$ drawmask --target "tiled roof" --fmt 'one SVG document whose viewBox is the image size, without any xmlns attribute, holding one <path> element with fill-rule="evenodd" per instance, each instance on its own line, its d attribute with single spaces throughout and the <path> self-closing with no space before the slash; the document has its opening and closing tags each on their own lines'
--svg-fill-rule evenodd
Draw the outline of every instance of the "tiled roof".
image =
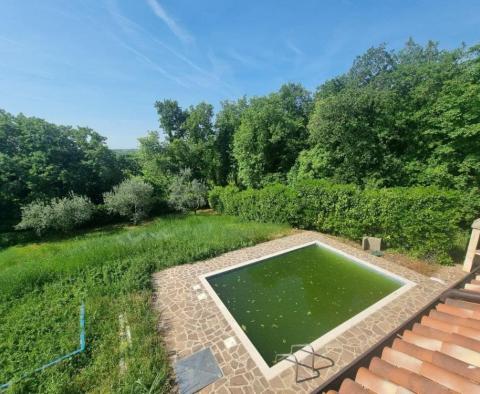
<svg viewBox="0 0 480 394">
<path fill-rule="evenodd" d="M 384 347 L 378 357 L 371 358 L 368 368 L 360 367 L 357 371 L 354 380 L 349 378 L 344 379 L 338 390 L 329 390 L 326 394 L 337 394 L 375 393 L 383 394 L 426 393 L 430 394 L 443 393 L 480 393 L 480 277 L 478 276 L 464 285 L 467 296 L 463 298 L 457 294 L 438 303 L 423 315 L 411 328 L 400 333 L 390 346 Z"/>
</svg>

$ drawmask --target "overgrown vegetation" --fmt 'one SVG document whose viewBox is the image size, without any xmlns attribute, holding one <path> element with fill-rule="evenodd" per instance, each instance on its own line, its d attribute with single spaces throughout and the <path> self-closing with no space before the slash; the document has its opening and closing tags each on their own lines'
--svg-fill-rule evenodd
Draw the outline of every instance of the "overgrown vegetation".
<svg viewBox="0 0 480 394">
<path fill-rule="evenodd" d="M 151 305 L 152 300 L 151 277 L 152 272 L 172 266 L 210 257 L 229 250 L 246 246 L 288 233 L 290 228 L 280 225 L 247 223 L 235 218 L 212 215 L 193 215 L 164 217 L 138 227 L 115 227 L 102 229 L 69 239 L 10 247 L 0 252 L 0 378 L 3 383 L 78 347 L 78 315 L 80 303 L 85 302 L 86 310 L 87 349 L 85 353 L 13 385 L 10 392 L 77 393 L 94 392 L 147 393 L 154 385 L 152 392 L 169 392 L 169 369 L 165 352 L 156 328 L 156 317 Z M 119 330 L 119 314 L 126 316 L 132 335 L 132 346 L 125 351 L 120 343 Z M 129 367 L 123 374 L 119 364 L 122 356 Z"/>
<path fill-rule="evenodd" d="M 120 215 L 129 219 L 135 224 L 146 217 L 147 217 L 152 207 L 153 201 L 153 187 L 139 178 L 134 177 L 125 180 L 121 183 L 113 188 L 112 192 L 107 192 L 103 195 L 105 206 L 108 212 Z"/>
<path fill-rule="evenodd" d="M 72 193 L 66 197 L 60 198 L 55 198 L 46 203 L 40 200 L 35 201 L 22 207 L 22 220 L 14 227 L 18 230 L 33 229 L 39 236 L 48 230 L 57 230 L 66 233 L 84 224 L 90 220 L 94 211 L 94 205 L 86 196 L 79 196 Z"/>
<path fill-rule="evenodd" d="M 168 136 L 162 143 L 155 132 L 140 141 L 142 170 L 152 179 L 160 181 L 186 167 L 192 168 L 195 178 L 202 179 L 211 185 L 233 183 L 241 187 L 260 187 L 269 183 L 293 181 L 300 179 L 328 179 L 337 183 L 349 183 L 372 187 L 417 186 L 437 185 L 444 188 L 463 189 L 480 187 L 480 46 L 441 51 L 437 43 L 429 42 L 423 47 L 410 39 L 401 50 L 391 51 L 384 45 L 371 48 L 355 60 L 349 71 L 320 85 L 313 95 L 300 85 L 291 83 L 283 85 L 278 91 L 265 96 L 224 102 L 214 121 L 211 106 L 203 103 L 185 110 L 175 101 L 165 100 L 156 103 L 161 126 Z"/>
<path fill-rule="evenodd" d="M 90 129 L 54 125 L 43 120 L 0 111 L 0 247 L 23 243 L 0 251 L 0 383 L 77 347 L 78 307 L 83 300 L 87 303 L 87 353 L 15 385 L 12 392 L 153 392 L 168 391 L 168 367 L 151 308 L 151 273 L 155 270 L 204 258 L 288 232 L 287 226 L 242 222 L 238 219 L 216 216 L 167 217 L 135 229 L 114 227 L 63 240 L 29 244 L 30 233 L 9 234 L 12 228 L 31 229 L 41 235 L 50 230 L 68 232 L 89 221 L 91 226 L 111 220 L 107 212 L 129 218 L 134 224 L 169 205 L 178 211 L 196 210 L 204 204 L 206 189 L 211 187 L 210 204 L 218 211 L 254 221 L 284 223 L 343 236 L 357 240 L 363 235 L 383 236 L 389 246 L 444 263 L 451 263 L 455 246 L 463 253 L 463 241 L 470 223 L 480 212 L 480 45 L 441 51 L 435 42 L 422 46 L 410 40 L 400 51 L 390 51 L 383 44 L 356 58 L 350 70 L 309 92 L 299 84 L 289 83 L 269 95 L 223 102 L 217 115 L 206 102 L 183 109 L 176 100 L 165 99 L 155 102 L 160 128 L 139 139 L 139 149 L 115 153 L 106 146 L 104 137 Z M 126 353 L 119 348 L 118 314 L 126 314 L 133 333 L 133 346 Z M 129 366 L 125 374 L 120 373 L 119 363 L 122 356 Z"/>
<path fill-rule="evenodd" d="M 355 59 L 349 71 L 325 82 L 313 93 L 294 83 L 285 84 L 276 92 L 263 96 L 224 102 L 216 115 L 212 105 L 204 102 L 183 109 L 175 100 L 165 99 L 155 102 L 160 129 L 140 138 L 138 151 L 116 153 L 106 148 L 104 138 L 90 129 L 56 126 L 39 119 L 0 112 L 0 212 L 3 217 L 18 222 L 20 206 L 33 202 L 65 197 L 72 192 L 87 196 L 97 205 L 103 202 L 103 194 L 126 178 L 139 176 L 153 187 L 156 213 L 165 207 L 183 169 L 190 168 L 192 184 L 209 186 L 232 184 L 240 188 L 259 188 L 272 183 L 292 184 L 304 179 L 324 179 L 343 184 L 354 184 L 364 188 L 434 186 L 467 191 L 480 188 L 480 49 L 479 45 L 442 51 L 437 43 L 429 42 L 423 46 L 409 40 L 401 50 L 391 51 L 384 45 L 373 47 Z M 173 204 L 169 205 L 181 210 L 188 209 L 185 204 Z M 176 194 L 176 202 L 188 197 Z"/>
<path fill-rule="evenodd" d="M 236 215 L 248 220 L 283 223 L 342 236 L 358 241 L 365 235 L 383 237 L 388 246 L 407 251 L 417 256 L 448 264 L 452 262 L 451 256 L 459 245 L 456 240 L 468 238 L 468 230 L 473 219 L 480 214 L 480 203 L 476 195 L 438 188 L 434 186 L 426 187 L 371 189 L 362 189 L 358 186 L 334 184 L 326 181 L 300 181 L 292 186 L 280 185 L 273 185 L 260 189 L 250 189 L 241 191 L 234 187 L 216 187 L 210 192 L 209 200 L 212 207 L 218 211 L 230 215 Z"/>
<path fill-rule="evenodd" d="M 105 144 L 105 138 L 89 128 L 58 126 L 37 118 L 22 115 L 14 116 L 0 109 L 0 221 L 9 219 L 18 220 L 21 206 L 37 200 L 47 201 L 53 198 L 67 197 L 71 192 L 89 197 L 96 203 L 100 201 L 102 193 L 110 189 L 122 179 L 123 162 Z"/>
<path fill-rule="evenodd" d="M 195 214 L 198 209 L 204 207 L 207 203 L 207 197 L 208 189 L 202 182 L 192 178 L 190 169 L 185 169 L 178 176 L 173 178 L 169 191 L 168 201 L 171 206 L 175 209 L 182 212 L 194 211 Z"/>
</svg>

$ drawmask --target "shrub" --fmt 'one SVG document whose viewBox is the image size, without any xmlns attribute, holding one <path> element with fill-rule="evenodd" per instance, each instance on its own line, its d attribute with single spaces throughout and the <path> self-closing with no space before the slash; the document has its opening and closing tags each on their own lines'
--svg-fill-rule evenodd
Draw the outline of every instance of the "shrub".
<svg viewBox="0 0 480 394">
<path fill-rule="evenodd" d="M 179 175 L 173 178 L 173 179 L 169 189 L 168 203 L 176 210 L 184 212 L 192 210 L 196 213 L 198 209 L 206 205 L 208 190 L 204 183 L 196 179 L 192 179 L 190 169 L 182 170 Z"/>
<path fill-rule="evenodd" d="M 103 193 L 104 201 L 107 211 L 130 219 L 135 224 L 147 216 L 152 207 L 153 201 L 153 187 L 139 178 L 134 177 L 125 180 L 121 183 L 113 188 L 111 192 Z"/>
<path fill-rule="evenodd" d="M 35 201 L 21 208 L 22 214 L 21 222 L 14 227 L 18 230 L 33 229 L 39 235 L 50 229 L 68 232 L 89 221 L 92 216 L 94 210 L 94 206 L 90 200 L 84 196 L 79 196 L 72 193 L 68 196 L 63 198 L 57 198 L 53 199 L 48 202 L 39 201 Z"/>
<path fill-rule="evenodd" d="M 51 223 L 50 206 L 45 202 L 38 200 L 26 205 L 21 207 L 21 221 L 15 227 L 16 230 L 20 230 L 33 229 L 39 237 L 42 234 L 50 227 Z"/>
<path fill-rule="evenodd" d="M 232 187 L 217 187 L 212 190 L 209 196 L 210 205 L 217 211 L 251 220 L 271 222 L 288 223 L 297 227 L 316 230 L 358 240 L 365 235 L 382 237 L 387 246 L 407 251 L 416 256 L 430 259 L 447 264 L 451 262 L 450 252 L 454 249 L 453 240 L 463 231 L 467 232 L 474 217 L 480 214 L 480 204 L 472 202 L 478 194 L 466 195 L 454 190 L 448 190 L 435 187 L 389 188 L 377 189 L 361 189 L 355 185 L 335 184 L 322 180 L 297 181 L 294 185 L 274 185 L 259 189 L 249 189 L 242 191 Z"/>
</svg>

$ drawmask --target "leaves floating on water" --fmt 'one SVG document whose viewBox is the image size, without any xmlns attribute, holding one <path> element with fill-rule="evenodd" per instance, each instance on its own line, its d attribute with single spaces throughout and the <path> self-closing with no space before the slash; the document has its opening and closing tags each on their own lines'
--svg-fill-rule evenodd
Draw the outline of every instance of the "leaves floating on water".
<svg viewBox="0 0 480 394">
<path fill-rule="evenodd" d="M 241 326 L 242 330 L 246 332 L 247 330 L 246 326 L 242 324 Z"/>
</svg>

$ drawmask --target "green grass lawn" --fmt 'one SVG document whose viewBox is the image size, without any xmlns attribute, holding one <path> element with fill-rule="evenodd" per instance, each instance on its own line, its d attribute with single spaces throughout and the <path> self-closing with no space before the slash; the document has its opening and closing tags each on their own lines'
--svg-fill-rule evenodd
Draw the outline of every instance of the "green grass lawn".
<svg viewBox="0 0 480 394">
<path fill-rule="evenodd" d="M 204 214 L 198 215 L 164 217 L 135 228 L 129 226 L 94 231 L 67 239 L 8 247 L 0 253 L 0 385 L 78 347 L 79 321 L 79 307 L 83 301 L 86 307 L 87 352 L 11 385 L 10 392 L 43 392 L 54 393 L 115 392 L 128 393 L 167 392 L 169 388 L 169 368 L 160 335 L 156 332 L 156 316 L 151 306 L 152 299 L 151 274 L 166 267 L 211 257 L 215 255 L 287 234 L 291 231 L 287 226 L 246 222 L 236 218 Z M 121 344 L 119 317 L 122 313 L 126 317 L 132 333 L 132 345 L 126 348 Z M 122 372 L 119 366 L 121 358 L 127 363 L 127 370 Z"/>
</svg>

